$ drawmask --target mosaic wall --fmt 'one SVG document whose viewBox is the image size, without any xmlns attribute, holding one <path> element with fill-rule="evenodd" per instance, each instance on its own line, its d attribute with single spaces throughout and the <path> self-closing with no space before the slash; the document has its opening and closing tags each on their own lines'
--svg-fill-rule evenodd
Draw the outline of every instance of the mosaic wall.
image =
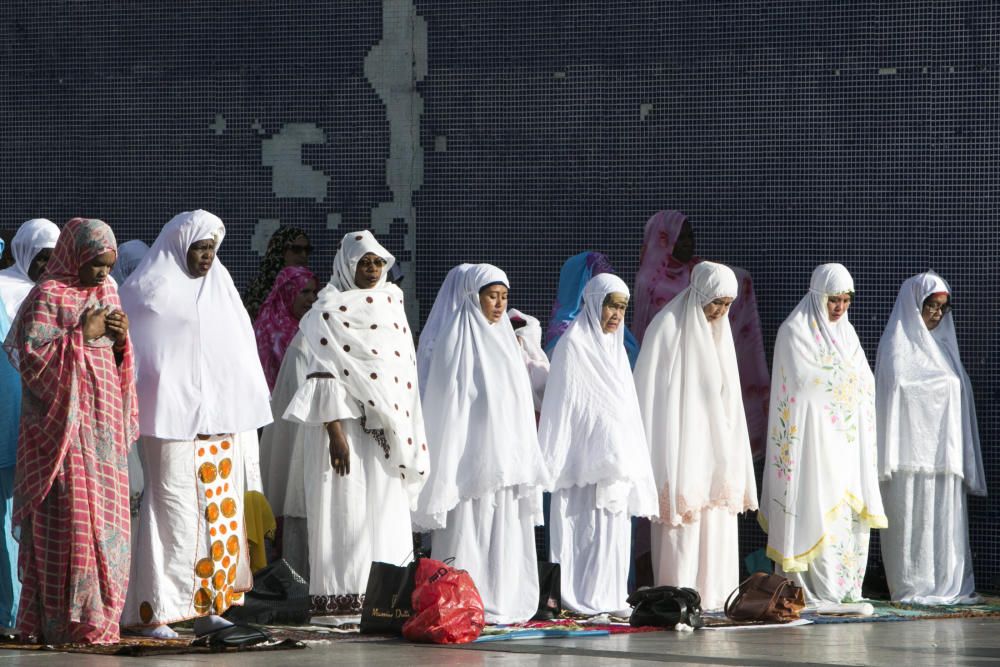
<svg viewBox="0 0 1000 667">
<path fill-rule="evenodd" d="M 229 225 L 221 256 L 241 286 L 250 279 L 270 232 L 279 224 L 301 226 L 313 239 L 313 268 L 326 274 L 340 235 L 369 226 L 403 262 L 413 318 L 425 317 L 444 273 L 460 261 L 490 261 L 509 271 L 513 305 L 547 320 L 562 259 L 587 248 L 604 251 L 628 281 L 635 275 L 643 224 L 656 209 L 678 208 L 692 215 L 699 255 L 745 267 L 754 274 L 767 344 L 806 288 L 812 266 L 840 260 L 853 271 L 859 293 L 851 314 L 871 360 L 899 284 L 906 276 L 933 267 L 952 283 L 964 360 L 975 384 L 990 490 L 1000 494 L 1000 362 L 994 357 L 998 258 L 998 10 L 991 1 L 905 0 L 890 2 L 595 0 L 305 0 L 293 3 L 219 2 L 148 3 L 11 0 L 2 10 L 0 229 L 31 217 L 98 216 L 112 223 L 121 240 L 136 237 L 151 242 L 160 226 L 178 211 L 202 206 L 220 215 Z M 1000 502 L 976 499 L 971 502 L 972 539 L 979 587 L 1000 586 Z M 760 542 L 748 529 L 746 544 Z"/>
</svg>

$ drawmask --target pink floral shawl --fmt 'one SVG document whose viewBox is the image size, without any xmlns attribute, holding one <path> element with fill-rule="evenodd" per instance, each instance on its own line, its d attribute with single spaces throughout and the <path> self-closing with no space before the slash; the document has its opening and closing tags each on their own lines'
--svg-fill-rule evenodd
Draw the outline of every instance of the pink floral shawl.
<svg viewBox="0 0 1000 667">
<path fill-rule="evenodd" d="M 308 268 L 297 266 L 284 267 L 278 274 L 273 287 L 261 306 L 253 327 L 256 339 L 258 352 L 269 389 L 273 391 L 276 379 L 287 348 L 299 329 L 299 321 L 292 312 L 292 306 L 296 297 L 309 281 L 316 281 L 316 277 Z"/>
</svg>

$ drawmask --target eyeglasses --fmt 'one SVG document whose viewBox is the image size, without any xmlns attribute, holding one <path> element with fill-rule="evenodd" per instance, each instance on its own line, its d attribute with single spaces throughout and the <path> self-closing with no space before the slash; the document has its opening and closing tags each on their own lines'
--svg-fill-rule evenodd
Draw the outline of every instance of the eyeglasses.
<svg viewBox="0 0 1000 667">
<path fill-rule="evenodd" d="M 380 258 L 371 259 L 369 258 L 363 258 L 358 261 L 357 267 L 362 268 L 366 269 L 375 267 L 380 268 L 384 267 L 387 263 L 384 259 Z"/>
<path fill-rule="evenodd" d="M 305 244 L 306 245 L 298 244 L 291 244 L 286 247 L 286 251 L 290 251 L 297 254 L 310 254 L 312 250 L 311 245 Z"/>
<path fill-rule="evenodd" d="M 934 314 L 939 312 L 944 315 L 951 311 L 953 307 L 951 303 L 940 304 L 934 303 L 927 303 L 922 306 L 923 311 L 929 314 Z"/>
</svg>

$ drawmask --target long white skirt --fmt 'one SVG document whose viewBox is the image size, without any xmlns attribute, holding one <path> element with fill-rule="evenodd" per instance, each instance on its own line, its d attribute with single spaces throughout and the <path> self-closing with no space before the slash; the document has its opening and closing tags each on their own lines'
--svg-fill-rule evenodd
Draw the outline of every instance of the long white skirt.
<svg viewBox="0 0 1000 667">
<path fill-rule="evenodd" d="M 412 560 L 413 545 L 408 498 L 401 479 L 389 476 L 378 459 L 382 451 L 374 439 L 363 431 L 358 419 L 342 419 L 341 424 L 350 449 L 350 473 L 342 478 L 334 472 L 330 462 L 328 437 L 324 429 L 311 429 L 302 446 L 309 550 L 309 583 L 314 613 L 324 615 L 360 615 L 372 561 L 403 565 Z"/>
<path fill-rule="evenodd" d="M 241 440 L 245 438 L 256 442 L 256 432 L 236 436 L 190 441 L 170 441 L 144 436 L 139 441 L 145 483 L 131 563 L 129 588 L 121 622 L 126 626 L 151 626 L 180 621 L 208 614 L 221 614 L 232 604 L 242 603 L 242 593 L 252 587 L 243 513 L 245 477 Z"/>
<path fill-rule="evenodd" d="M 432 538 L 432 556 L 439 561 L 454 557 L 454 566 L 469 572 L 482 598 L 487 623 L 514 623 L 527 621 L 537 613 L 539 602 L 539 588 L 534 528 L 538 502 L 529 498 L 518 498 L 516 487 L 506 487 L 487 497 L 461 501 L 447 515 L 446 528 L 434 531 Z"/>
<path fill-rule="evenodd" d="M 737 516 L 724 509 L 703 509 L 699 521 L 679 526 L 671 526 L 653 521 L 651 527 L 651 551 L 655 584 L 694 588 L 700 594 L 703 610 L 717 610 L 723 607 L 727 597 L 739 584 L 739 553 Z"/>
<path fill-rule="evenodd" d="M 882 494 L 890 527 L 881 530 L 881 550 L 892 600 L 927 605 L 977 603 L 980 598 L 976 595 L 969 541 L 965 491 L 962 479 L 953 474 L 934 474 L 906 473 L 897 471 L 889 482 L 882 483 Z"/>
<path fill-rule="evenodd" d="M 849 506 L 842 503 L 817 557 L 809 563 L 806 572 L 785 573 L 776 563 L 775 572 L 787 577 L 802 588 L 808 605 L 851 603 L 862 600 L 862 586 L 867 566 L 870 535 L 870 528 L 859 520 Z"/>
<path fill-rule="evenodd" d="M 631 522 L 626 512 L 613 513 L 596 507 L 596 485 L 557 490 L 552 494 L 550 517 L 550 556 L 552 561 L 560 564 L 562 606 L 577 613 L 592 615 L 610 613 L 627 616 L 629 612 L 627 582 L 630 560 Z"/>
</svg>

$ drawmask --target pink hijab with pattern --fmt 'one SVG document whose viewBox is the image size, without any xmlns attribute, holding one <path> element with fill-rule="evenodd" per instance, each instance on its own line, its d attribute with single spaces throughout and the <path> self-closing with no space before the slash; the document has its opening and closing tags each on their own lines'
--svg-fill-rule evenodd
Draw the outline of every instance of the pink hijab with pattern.
<svg viewBox="0 0 1000 667">
<path fill-rule="evenodd" d="M 308 268 L 297 266 L 290 266 L 282 269 L 278 274 L 270 292 L 260 307 L 253 326 L 258 352 L 267 382 L 269 390 L 273 391 L 278 373 L 287 348 L 299 329 L 299 322 L 292 310 L 295 299 L 305 286 L 311 281 L 318 284 L 316 277 Z"/>
</svg>

